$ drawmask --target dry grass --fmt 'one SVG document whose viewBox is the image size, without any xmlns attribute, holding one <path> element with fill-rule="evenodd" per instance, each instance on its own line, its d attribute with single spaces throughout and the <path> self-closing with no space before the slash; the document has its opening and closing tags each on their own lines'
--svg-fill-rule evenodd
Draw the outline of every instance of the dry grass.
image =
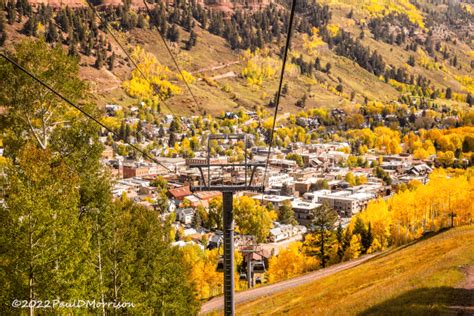
<svg viewBox="0 0 474 316">
<path fill-rule="evenodd" d="M 464 279 L 463 267 L 474 264 L 474 225 L 450 230 L 408 246 L 393 250 L 357 267 L 337 274 L 305 286 L 239 306 L 237 311 L 239 315 L 273 315 L 278 314 L 301 315 L 364 315 L 368 314 L 385 315 L 405 315 L 450 314 L 449 306 L 466 304 L 468 300 L 474 296 L 473 290 L 456 288 Z"/>
</svg>

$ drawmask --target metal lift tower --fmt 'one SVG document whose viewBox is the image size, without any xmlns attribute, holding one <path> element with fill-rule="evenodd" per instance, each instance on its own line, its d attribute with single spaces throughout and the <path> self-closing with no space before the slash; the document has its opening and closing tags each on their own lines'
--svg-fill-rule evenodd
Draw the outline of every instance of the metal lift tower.
<svg viewBox="0 0 474 316">
<path fill-rule="evenodd" d="M 264 186 L 251 185 L 254 179 L 255 172 L 258 167 L 265 167 L 265 163 L 256 163 L 248 161 L 248 140 L 246 134 L 215 134 L 208 137 L 207 164 L 190 164 L 190 168 L 198 168 L 202 179 L 202 185 L 195 187 L 191 187 L 191 191 L 218 191 L 222 192 L 223 198 L 223 218 L 224 240 L 224 311 L 226 316 L 235 316 L 234 291 L 234 251 L 233 218 L 233 193 L 239 191 L 253 191 L 264 192 Z M 245 158 L 244 163 L 229 163 L 231 164 L 221 163 L 211 164 L 210 143 L 214 140 L 226 141 L 230 144 L 233 141 L 244 141 Z M 211 167 L 216 170 L 216 167 L 233 169 L 238 168 L 243 169 L 244 173 L 243 183 L 229 184 L 220 183 L 220 180 L 213 181 L 211 177 Z M 203 169 L 207 170 L 207 181 Z M 250 172 L 250 178 L 247 177 Z"/>
</svg>

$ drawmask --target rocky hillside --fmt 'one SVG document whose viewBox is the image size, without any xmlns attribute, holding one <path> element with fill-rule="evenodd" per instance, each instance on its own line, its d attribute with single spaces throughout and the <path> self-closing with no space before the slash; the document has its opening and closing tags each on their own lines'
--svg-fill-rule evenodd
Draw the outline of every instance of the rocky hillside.
<svg viewBox="0 0 474 316">
<path fill-rule="evenodd" d="M 97 11 L 128 51 L 133 52 L 139 67 L 157 66 L 165 72 L 155 73 L 161 80 L 159 84 L 152 87 L 146 82 L 137 88 L 136 83 L 140 74 L 131 72 L 134 66 L 107 31 L 105 26 L 81 0 L 29 0 L 5 1 L 0 3 L 3 20 L 1 27 L 6 35 L 3 46 L 8 48 L 25 37 L 43 38 L 53 45 L 62 45 L 81 60 L 81 76 L 89 82 L 99 104 L 115 103 L 129 107 L 140 103 L 153 104 L 157 93 L 168 100 L 159 106 L 163 112 L 204 113 L 216 114 L 242 107 L 252 109 L 258 106 L 272 107 L 281 63 L 280 54 L 286 36 L 289 0 L 270 3 L 266 0 L 240 1 L 205 0 L 150 4 L 152 11 L 151 19 L 140 0 L 122 3 L 118 0 L 96 1 Z M 474 5 L 466 2 L 437 0 L 410 1 L 406 0 L 372 2 L 368 1 L 326 0 L 317 3 L 310 0 L 298 3 L 296 25 L 292 43 L 291 62 L 287 67 L 284 96 L 281 102 L 282 111 L 297 111 L 304 107 L 353 107 L 368 101 L 393 102 L 467 108 L 474 93 L 473 66 Z M 194 101 L 178 72 L 156 29 L 163 34 L 179 66 L 188 73 L 185 77 L 198 102 Z M 151 53 L 149 63 L 142 63 L 147 53 Z M 139 55 L 137 46 L 145 48 Z M 146 89 L 154 92 L 142 93 Z"/>
</svg>

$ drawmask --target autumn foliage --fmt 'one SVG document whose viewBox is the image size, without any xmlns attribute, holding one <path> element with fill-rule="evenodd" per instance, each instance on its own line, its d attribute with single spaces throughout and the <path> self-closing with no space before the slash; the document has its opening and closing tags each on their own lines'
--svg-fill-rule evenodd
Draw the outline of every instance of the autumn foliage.
<svg viewBox="0 0 474 316">
<path fill-rule="evenodd" d="M 421 237 L 424 233 L 437 231 L 443 228 L 471 224 L 474 216 L 474 208 L 472 202 L 474 198 L 474 180 L 472 176 L 472 169 L 451 171 L 437 168 L 430 177 L 430 181 L 425 185 L 419 185 L 398 193 L 387 200 L 380 199 L 369 203 L 368 208 L 357 216 L 367 225 L 371 223 L 374 242 L 382 249 L 392 245 L 400 245 Z"/>
<path fill-rule="evenodd" d="M 293 277 L 315 269 L 318 267 L 319 263 L 315 257 L 308 256 L 303 253 L 302 244 L 301 242 L 294 242 L 287 248 L 281 251 L 278 256 L 272 257 L 269 262 L 269 269 L 268 274 L 269 282 L 276 282 L 282 280 L 288 279 Z"/>
</svg>

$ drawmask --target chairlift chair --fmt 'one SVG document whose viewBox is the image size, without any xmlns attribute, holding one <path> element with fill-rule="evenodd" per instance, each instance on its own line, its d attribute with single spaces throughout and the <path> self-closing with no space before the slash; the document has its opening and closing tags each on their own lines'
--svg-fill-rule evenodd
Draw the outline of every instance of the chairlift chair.
<svg viewBox="0 0 474 316">
<path fill-rule="evenodd" d="M 255 273 L 264 273 L 266 270 L 266 268 L 263 260 L 257 260 L 259 261 L 252 262 L 252 271 Z"/>
</svg>

